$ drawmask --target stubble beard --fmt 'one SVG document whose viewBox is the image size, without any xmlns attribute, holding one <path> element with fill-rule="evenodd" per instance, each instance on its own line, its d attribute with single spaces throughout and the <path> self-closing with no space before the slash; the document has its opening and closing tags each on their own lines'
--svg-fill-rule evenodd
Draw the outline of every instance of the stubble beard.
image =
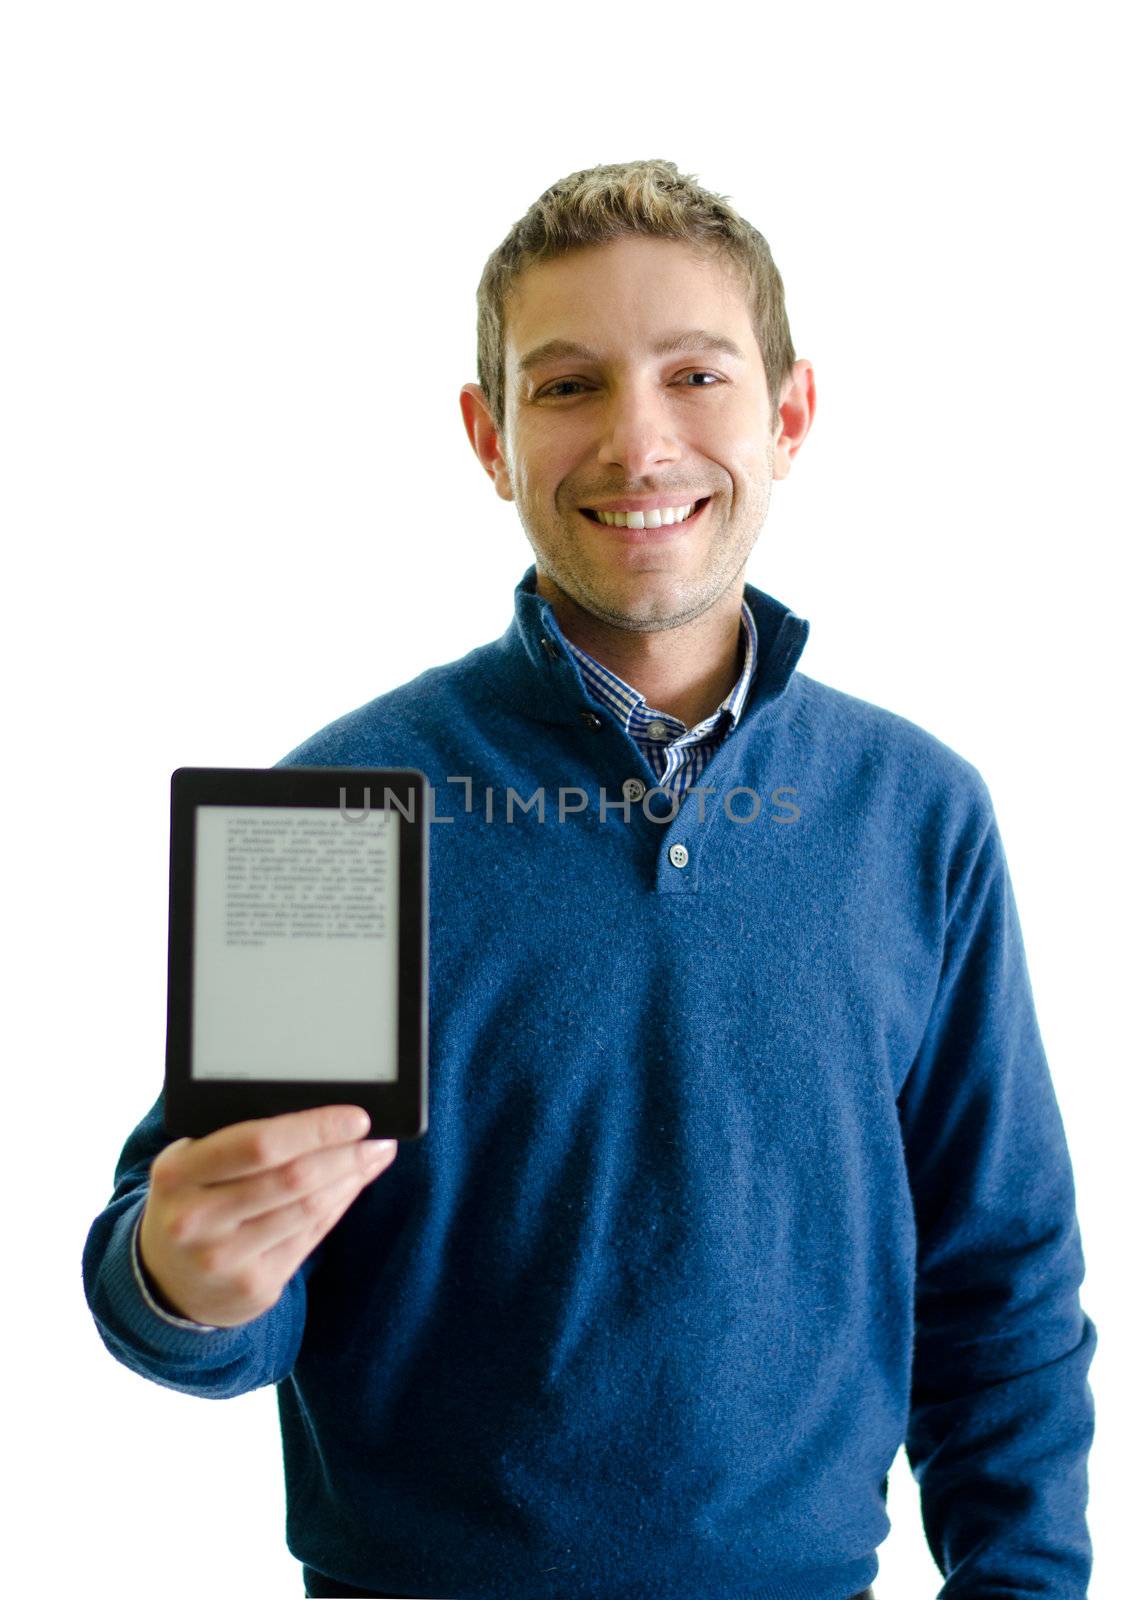
<svg viewBox="0 0 1131 1600">
<path fill-rule="evenodd" d="M 768 452 L 766 477 L 757 486 L 757 502 L 750 507 L 741 532 L 712 527 L 713 542 L 706 554 L 706 569 L 697 575 L 632 569 L 627 562 L 619 574 L 612 569 L 615 553 L 604 567 L 598 559 L 587 560 L 583 552 L 584 531 L 558 541 L 543 541 L 541 550 L 531 536 L 524 518 L 524 527 L 536 558 L 537 570 L 578 606 L 602 622 L 625 631 L 658 631 L 681 626 L 703 614 L 738 582 L 768 515 L 772 484 L 772 449 Z M 706 514 L 716 519 L 724 515 L 716 494 Z M 631 597 L 639 601 L 626 610 L 625 601 Z M 565 514 L 571 520 L 578 514 L 572 509 Z"/>
</svg>

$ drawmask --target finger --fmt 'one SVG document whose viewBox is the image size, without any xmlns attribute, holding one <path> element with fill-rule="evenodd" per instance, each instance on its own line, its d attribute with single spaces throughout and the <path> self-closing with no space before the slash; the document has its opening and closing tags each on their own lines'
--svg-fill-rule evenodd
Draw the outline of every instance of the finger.
<svg viewBox="0 0 1131 1600">
<path fill-rule="evenodd" d="M 318 1147 L 330 1147 L 359 1139 L 368 1131 L 369 1118 L 361 1108 L 336 1105 L 244 1121 L 164 1151 L 166 1176 L 173 1176 L 177 1182 L 208 1184 L 225 1182 L 272 1168 Z"/>
<path fill-rule="evenodd" d="M 264 1253 L 261 1259 L 270 1281 L 284 1285 L 290 1280 L 335 1225 L 352 1201 L 348 1199 L 319 1221 L 318 1226 L 306 1228 Z"/>
<path fill-rule="evenodd" d="M 277 1276 L 288 1258 L 288 1252 L 294 1252 L 294 1261 L 286 1277 L 301 1263 L 353 1202 L 366 1183 L 360 1174 L 352 1174 L 292 1204 L 251 1220 L 208 1251 L 207 1264 L 209 1270 L 231 1274 L 252 1263 L 271 1281 L 279 1281 Z"/>
<path fill-rule="evenodd" d="M 349 1178 L 360 1185 L 386 1166 L 396 1152 L 396 1144 L 388 1152 L 381 1150 L 382 1141 L 360 1141 L 310 1152 L 260 1174 L 202 1188 L 194 1210 L 198 1212 L 197 1229 L 201 1235 L 221 1235 L 232 1231 L 251 1220 L 291 1206 Z"/>
</svg>

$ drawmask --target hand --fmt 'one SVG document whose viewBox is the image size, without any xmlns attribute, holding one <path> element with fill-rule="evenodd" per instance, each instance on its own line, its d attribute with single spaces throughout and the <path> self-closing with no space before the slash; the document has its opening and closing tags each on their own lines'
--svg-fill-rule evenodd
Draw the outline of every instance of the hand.
<svg viewBox="0 0 1131 1600">
<path fill-rule="evenodd" d="M 276 1304 L 288 1280 L 349 1207 L 362 1188 L 390 1166 L 397 1153 L 397 1141 L 364 1140 L 370 1120 L 358 1107 L 329 1106 L 236 1123 L 198 1139 L 182 1138 L 165 1147 L 151 1163 L 148 1195 L 138 1235 L 138 1247 L 145 1269 L 174 1313 L 205 1324 L 234 1328 L 255 1319 Z"/>
</svg>

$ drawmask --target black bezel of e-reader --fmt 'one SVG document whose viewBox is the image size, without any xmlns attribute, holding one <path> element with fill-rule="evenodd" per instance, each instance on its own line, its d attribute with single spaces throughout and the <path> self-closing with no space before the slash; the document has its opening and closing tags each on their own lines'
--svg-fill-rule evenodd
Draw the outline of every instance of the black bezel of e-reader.
<svg viewBox="0 0 1131 1600">
<path fill-rule="evenodd" d="M 199 1137 L 236 1122 L 325 1105 L 357 1104 L 371 1115 L 370 1136 L 414 1140 L 428 1129 L 428 783 L 419 770 L 326 766 L 258 769 L 183 767 L 171 773 L 171 795 L 168 991 L 164 1124 L 171 1137 Z M 399 816 L 398 1040 L 396 1081 L 192 1078 L 192 979 L 196 877 L 196 810 L 199 805 L 320 807 L 359 810 L 365 805 L 389 807 L 394 802 Z"/>
</svg>

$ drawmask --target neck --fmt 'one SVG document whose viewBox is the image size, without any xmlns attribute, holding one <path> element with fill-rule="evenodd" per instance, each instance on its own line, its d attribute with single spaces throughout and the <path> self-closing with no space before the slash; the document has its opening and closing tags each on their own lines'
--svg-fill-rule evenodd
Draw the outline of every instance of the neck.
<svg viewBox="0 0 1131 1600">
<path fill-rule="evenodd" d="M 683 625 L 655 631 L 627 630 L 613 626 L 584 610 L 539 571 L 537 589 L 550 600 L 562 634 L 643 695 L 648 706 L 677 718 L 690 729 L 715 712 L 738 680 L 745 660 L 745 636 L 741 622 L 743 587 L 741 581 L 706 612 Z"/>
</svg>

